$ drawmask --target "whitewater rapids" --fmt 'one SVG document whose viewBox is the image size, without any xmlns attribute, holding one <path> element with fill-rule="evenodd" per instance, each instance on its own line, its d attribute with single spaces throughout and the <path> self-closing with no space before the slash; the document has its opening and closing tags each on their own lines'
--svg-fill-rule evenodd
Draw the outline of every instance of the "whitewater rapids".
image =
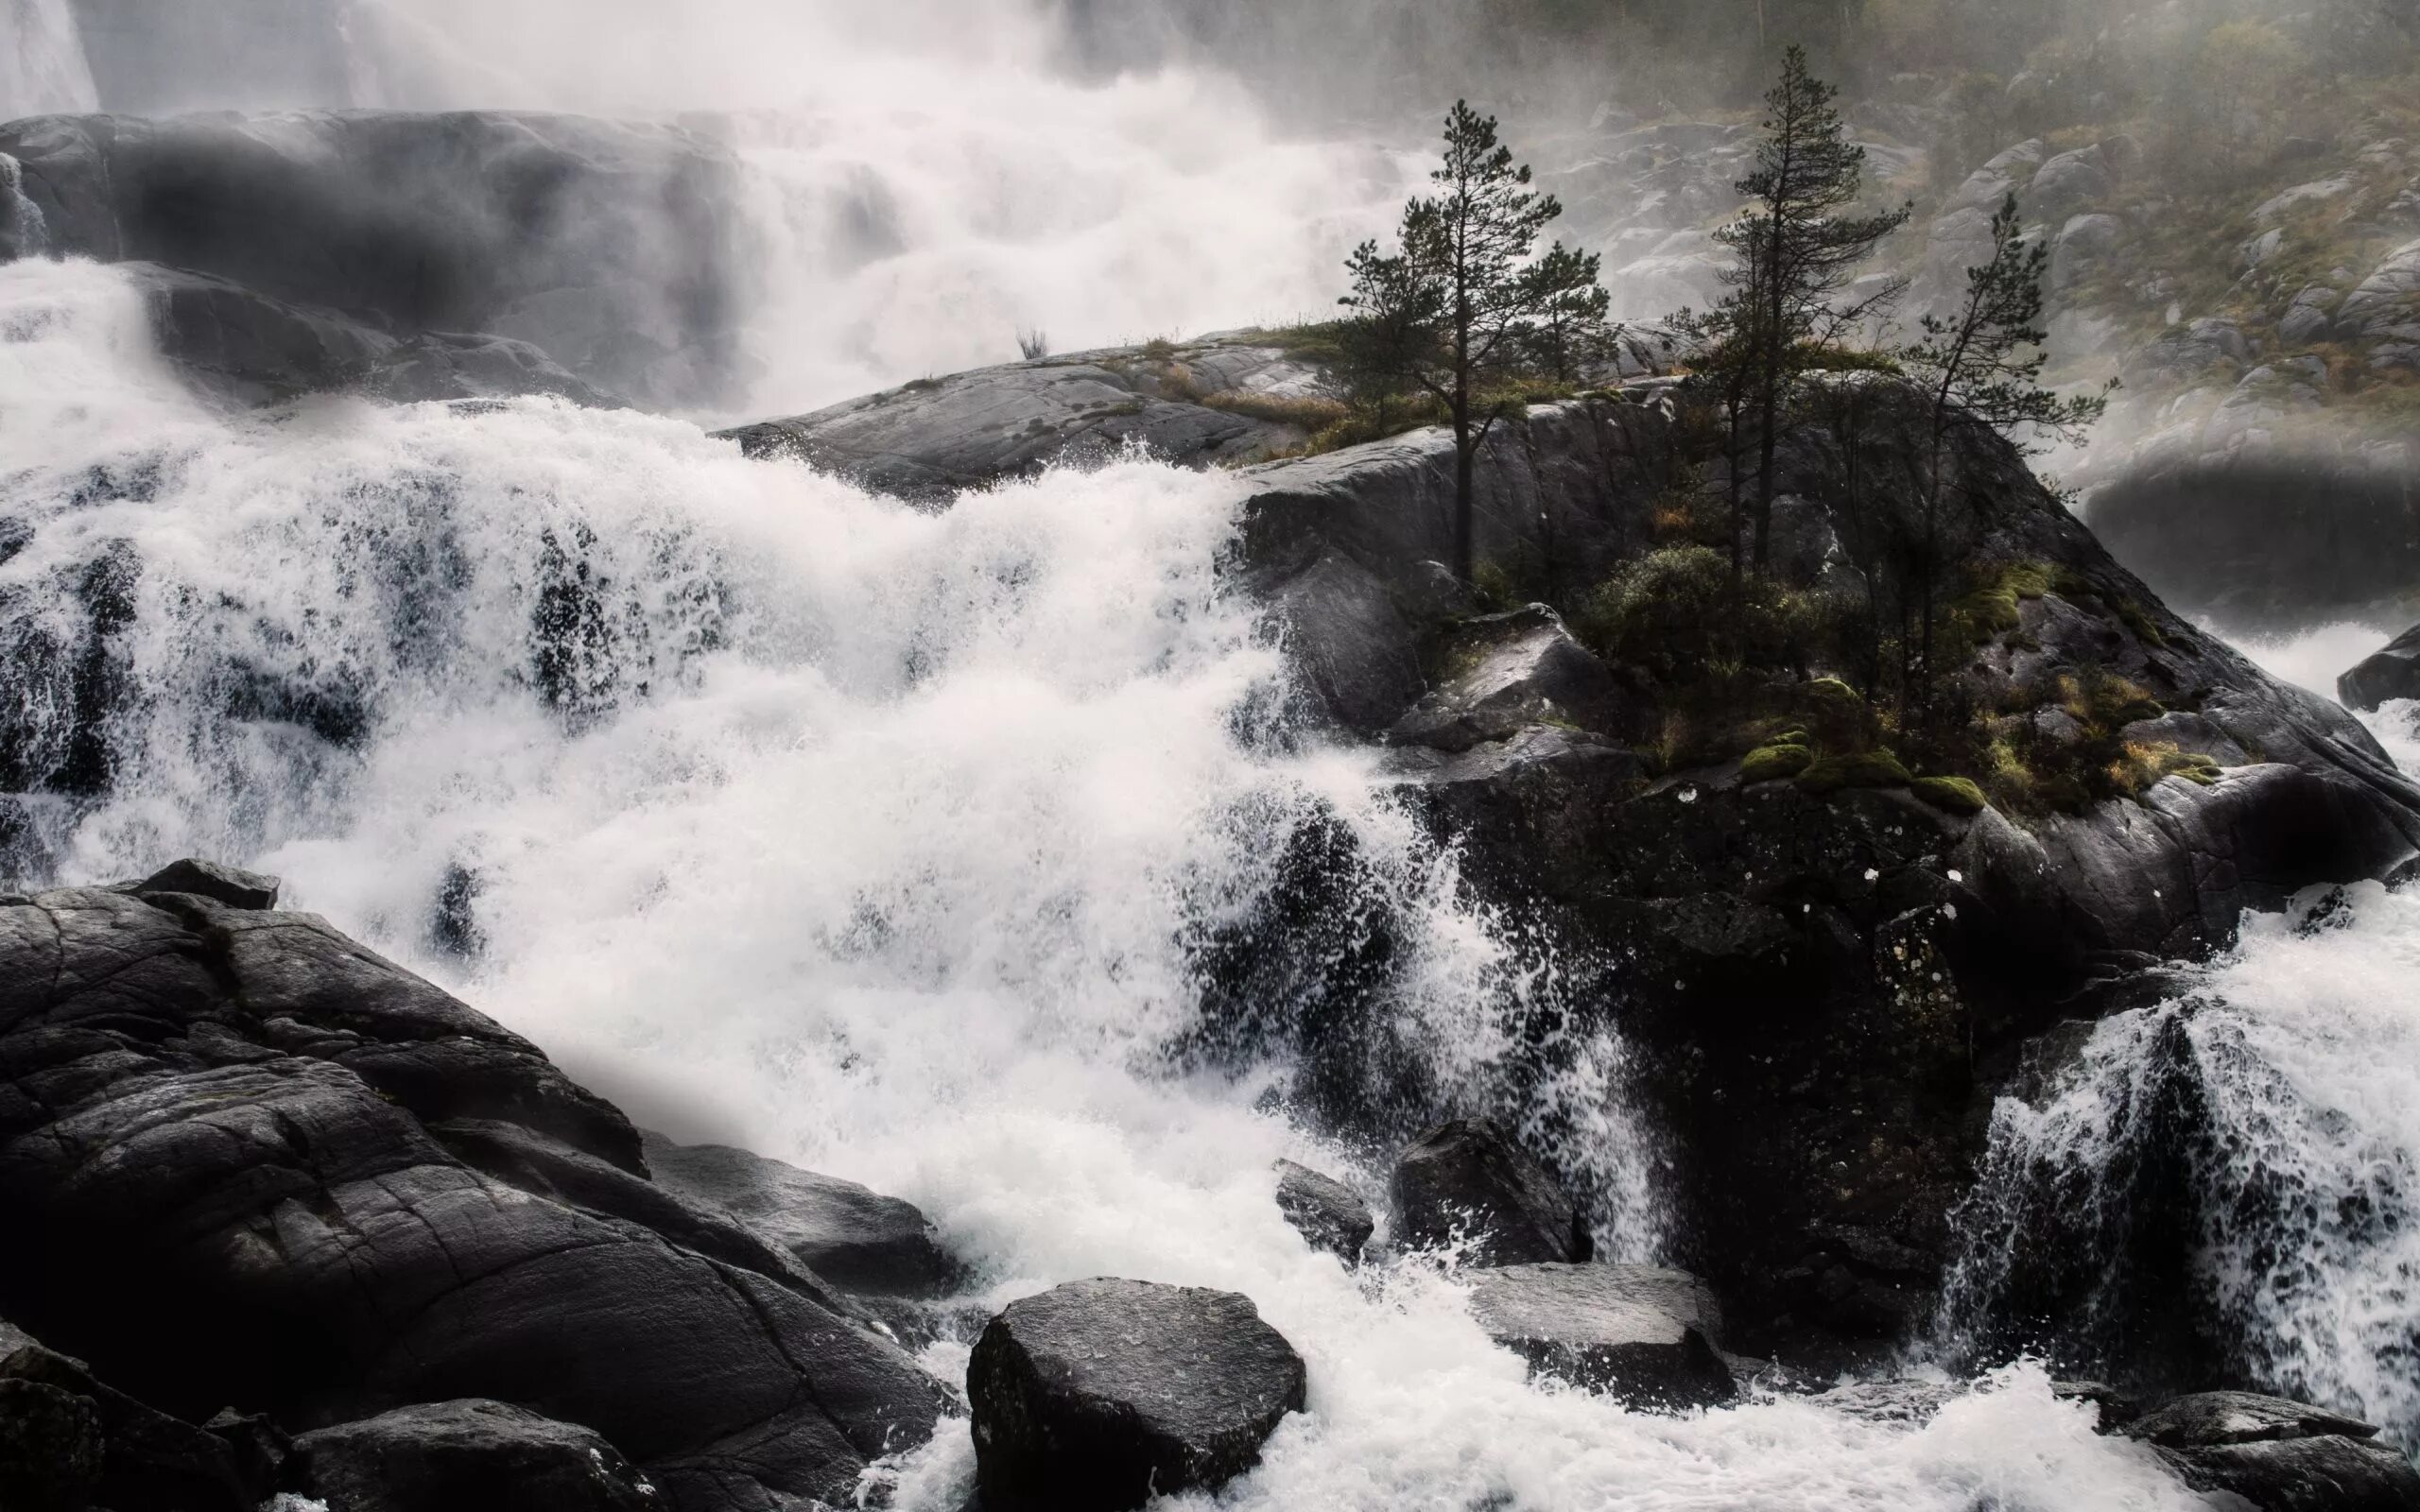
<svg viewBox="0 0 2420 1512">
<path fill-rule="evenodd" d="M 151 353 L 139 297 L 112 269 L 47 262 L 0 267 L 0 512 L 33 528 L 0 572 L 0 652 L 77 628 L 76 569 L 119 541 L 139 563 L 119 639 L 130 689 L 112 734 L 122 758 L 108 796 L 35 814 L 60 881 L 109 880 L 193 851 L 283 874 L 290 899 L 450 986 L 675 1136 L 727 1138 L 913 1199 L 977 1266 L 993 1305 L 1069 1279 L 1108 1273 L 1243 1291 L 1308 1359 L 1311 1401 L 1218 1505 L 1296 1509 L 1908 1508 L 2148 1509 L 2199 1505 L 2136 1445 L 2105 1438 L 2031 1366 L 2000 1372 L 1918 1432 L 1855 1419 L 1799 1400 L 1664 1419 L 1526 1383 L 1522 1362 L 1485 1341 L 1452 1278 L 1411 1268 L 1362 1280 L 1303 1245 L 1274 1209 L 1270 1161 L 1288 1154 L 1375 1184 L 1372 1164 L 1309 1139 L 1263 1098 L 1284 1063 L 1210 1071 L 1174 1056 L 1204 998 L 1187 939 L 1262 899 L 1286 835 L 1306 823 L 1340 823 L 1364 861 L 1365 906 L 1410 942 L 1391 993 L 1394 1033 L 1424 1051 L 1445 1095 L 1485 1095 L 1561 989 L 1551 949 L 1473 902 L 1358 753 L 1303 743 L 1281 727 L 1285 662 L 1218 573 L 1241 497 L 1235 480 L 1132 461 L 969 494 L 945 512 L 916 511 L 789 465 L 753 462 L 683 421 L 553 404 L 386 407 L 337 398 L 258 418 L 201 409 Z M 1627 1115 L 1618 1042 L 1573 1045 L 1530 1108 L 1566 1139 L 1618 1250 L 1651 1257 L 1658 1245 L 1653 1143 Z M 961 1421 L 884 1474 L 905 1508 L 955 1509 L 972 1477 L 972 1448 Z M 230 668 L 351 701 L 339 740 L 230 709 Z M 568 629 L 551 662 L 532 662 L 532 616 Z M 945 1376 L 963 1369 L 962 1344 L 927 1353 Z"/>
</svg>

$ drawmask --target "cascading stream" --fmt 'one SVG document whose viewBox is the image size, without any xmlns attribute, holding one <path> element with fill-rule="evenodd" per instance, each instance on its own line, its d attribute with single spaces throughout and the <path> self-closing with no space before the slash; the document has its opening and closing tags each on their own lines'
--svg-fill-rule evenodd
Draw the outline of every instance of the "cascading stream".
<svg viewBox="0 0 2420 1512">
<path fill-rule="evenodd" d="M 2105 1438 L 2031 1366 L 2003 1372 L 1913 1433 L 1789 1400 L 1679 1420 L 1625 1415 L 1599 1398 L 1529 1384 L 1520 1360 L 1486 1343 L 1451 1279 L 1414 1265 L 1358 1278 L 1304 1246 L 1273 1207 L 1269 1161 L 1284 1153 L 1371 1178 L 1260 1097 L 1289 1067 L 1282 1033 L 1252 1054 L 1188 1055 L 1216 1002 L 1207 937 L 1297 953 L 1297 992 L 1385 964 L 1360 1031 L 1419 1057 L 1423 1097 L 1517 1096 L 1590 1187 L 1616 1251 L 1655 1251 L 1652 1143 L 1626 1116 L 1619 1045 L 1568 997 L 1566 964 L 1521 921 L 1478 907 L 1360 753 L 1305 742 L 1285 726 L 1285 663 L 1218 572 L 1240 497 L 1232 480 L 1135 461 L 1006 487 L 923 513 L 789 466 L 752 463 L 682 421 L 529 402 L 457 409 L 328 400 L 244 420 L 199 409 L 150 352 L 140 299 L 112 269 L 44 262 L 0 268 L 0 651 L 34 713 L 5 753 L 11 786 L 49 795 L 7 816 L 13 868 L 102 880 L 195 850 L 284 873 L 292 900 L 442 980 L 673 1134 L 728 1138 L 913 1198 L 977 1265 L 993 1304 L 1064 1279 L 1115 1273 L 1244 1291 L 1310 1360 L 1312 1401 L 1221 1504 L 1276 1508 L 2167 1508 L 2197 1504 L 2137 1445 Z M 961 1422 L 888 1473 L 908 1508 L 959 1505 L 973 1450 Z M 1349 861 L 1316 928 L 1286 917 L 1281 872 L 1315 831 Z M 942 1374 L 963 1368 L 962 1345 L 929 1351 Z"/>
</svg>

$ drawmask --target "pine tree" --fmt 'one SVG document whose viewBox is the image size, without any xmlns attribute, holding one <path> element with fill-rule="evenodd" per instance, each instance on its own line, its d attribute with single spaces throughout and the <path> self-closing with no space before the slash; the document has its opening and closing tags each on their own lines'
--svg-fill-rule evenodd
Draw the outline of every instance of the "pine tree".
<svg viewBox="0 0 2420 1512">
<path fill-rule="evenodd" d="M 1436 398 L 1447 410 L 1456 439 L 1456 531 L 1454 569 L 1466 582 L 1475 575 L 1474 459 L 1506 408 L 1487 402 L 1485 389 L 1497 379 L 1532 369 L 1543 337 L 1566 355 L 1603 328 L 1610 298 L 1598 284 L 1599 258 L 1552 244 L 1541 254 L 1536 242 L 1563 209 L 1554 196 L 1532 189 L 1530 173 L 1497 138 L 1497 121 L 1458 102 L 1444 124 L 1444 162 L 1431 176 L 1440 191 L 1407 204 L 1400 228 L 1400 251 L 1387 256 L 1366 243 L 1348 260 L 1354 288 L 1341 301 L 1366 327 L 1356 338 L 1383 347 L 1390 328 L 1409 331 L 1402 374 L 1411 387 Z"/>
<path fill-rule="evenodd" d="M 1945 530 L 1954 453 L 1952 441 L 1962 430 L 1988 430 L 2034 450 L 2044 438 L 2074 439 L 2107 410 L 2106 393 L 2066 397 L 2042 387 L 2044 282 L 2050 253 L 2042 239 L 2024 236 L 2016 198 L 2011 193 L 1993 219 L 1991 256 L 1968 270 L 1964 299 L 1946 315 L 1927 315 L 1920 322 L 1922 335 L 1898 354 L 1903 369 L 1923 387 L 1927 406 L 1920 530 L 1912 564 L 1918 596 L 1919 645 L 1912 679 L 1903 679 L 1903 696 L 1921 708 L 1931 680 L 1938 588 L 1946 563 Z"/>
<path fill-rule="evenodd" d="M 1767 95 L 1768 113 L 1754 170 L 1735 187 L 1752 202 L 1748 211 L 1716 234 L 1738 258 L 1725 276 L 1735 291 L 1725 301 L 1749 363 L 1759 450 L 1754 513 L 1754 565 L 1761 571 L 1769 561 L 1776 452 L 1784 406 L 1818 339 L 1858 324 L 1899 291 L 1891 284 L 1844 307 L 1838 301 L 1879 242 L 1908 221 L 1910 206 L 1863 215 L 1846 214 L 1860 197 L 1864 149 L 1848 140 L 1844 122 L 1834 106 L 1836 89 L 1809 74 L 1804 49 L 1793 44 L 1785 51 L 1781 78 Z"/>
</svg>

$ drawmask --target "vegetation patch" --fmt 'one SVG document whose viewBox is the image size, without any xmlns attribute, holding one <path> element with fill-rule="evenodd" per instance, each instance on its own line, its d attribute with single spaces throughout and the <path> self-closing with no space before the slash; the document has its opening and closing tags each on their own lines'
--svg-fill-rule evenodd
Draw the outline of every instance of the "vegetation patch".
<svg viewBox="0 0 2420 1512">
<path fill-rule="evenodd" d="M 1910 786 L 1914 796 L 1935 808 L 1957 815 L 1969 816 L 1979 813 L 1988 806 L 1987 798 L 1980 786 L 1971 779 L 1953 776 L 1933 776 L 1914 779 Z"/>
<path fill-rule="evenodd" d="M 1782 780 L 1799 776 L 1815 764 L 1816 758 L 1811 748 L 1803 744 L 1772 744 L 1752 750 L 1741 762 L 1741 780 L 1750 783 Z"/>
<path fill-rule="evenodd" d="M 1820 794 L 1853 788 L 1881 788 L 1909 786 L 1912 779 L 1898 756 L 1888 748 L 1877 747 L 1872 750 L 1827 756 L 1807 766 L 1797 778 L 1804 790 Z"/>
</svg>

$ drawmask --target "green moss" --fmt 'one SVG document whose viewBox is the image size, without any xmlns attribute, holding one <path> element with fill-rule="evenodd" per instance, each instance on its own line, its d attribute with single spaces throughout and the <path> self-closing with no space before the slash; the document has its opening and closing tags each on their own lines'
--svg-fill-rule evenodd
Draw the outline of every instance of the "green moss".
<svg viewBox="0 0 2420 1512">
<path fill-rule="evenodd" d="M 1909 773 L 1895 753 L 1884 747 L 1871 750 L 1826 757 L 1811 765 L 1797 778 L 1801 786 L 1811 793 L 1827 793 L 1845 788 L 1873 788 L 1905 786 L 1911 781 Z"/>
<path fill-rule="evenodd" d="M 1751 783 L 1781 780 L 1799 776 L 1815 764 L 1814 752 L 1803 744 L 1774 744 L 1761 747 L 1748 753 L 1741 763 L 1742 781 Z"/>
<path fill-rule="evenodd" d="M 1971 815 L 1979 813 L 1987 806 L 1987 800 L 1980 787 L 1972 780 L 1962 777 L 1935 776 L 1916 779 L 1910 784 L 1913 795 L 1934 807 L 1955 814 Z"/>
<path fill-rule="evenodd" d="M 2145 607 L 2137 601 L 2129 598 L 2120 601 L 2117 606 L 2117 614 L 2140 642 L 2154 648 L 2165 648 L 2169 644 L 2168 639 Z"/>
</svg>

